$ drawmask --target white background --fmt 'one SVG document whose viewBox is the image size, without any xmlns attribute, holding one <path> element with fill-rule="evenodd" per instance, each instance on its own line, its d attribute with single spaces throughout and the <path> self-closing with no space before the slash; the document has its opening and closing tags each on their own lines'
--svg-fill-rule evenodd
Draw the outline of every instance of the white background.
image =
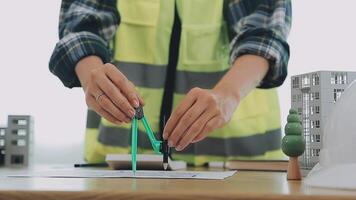
<svg viewBox="0 0 356 200">
<path fill-rule="evenodd" d="M 35 116 L 35 153 L 34 162 L 39 163 L 73 163 L 82 161 L 84 130 L 85 125 L 86 107 L 81 89 L 75 89 L 71 90 L 64 87 L 58 79 L 48 71 L 48 62 L 54 46 L 58 39 L 57 30 L 60 1 L 56 0 L 41 0 L 23 1 L 1 1 L 0 6 L 0 124 L 5 125 L 8 114 L 29 114 Z M 283 125 L 290 105 L 290 76 L 319 70 L 343 70 L 356 71 L 356 53 L 354 49 L 356 42 L 356 30 L 355 26 L 356 12 L 356 1 L 352 0 L 293 0 L 293 22 L 289 40 L 291 55 L 289 66 L 289 75 L 284 85 L 279 88 L 282 113 Z"/>
</svg>

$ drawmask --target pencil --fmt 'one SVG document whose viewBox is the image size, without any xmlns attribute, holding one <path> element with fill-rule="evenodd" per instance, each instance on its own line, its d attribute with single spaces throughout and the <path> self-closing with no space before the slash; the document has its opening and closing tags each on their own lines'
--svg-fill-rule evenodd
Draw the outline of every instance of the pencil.
<svg viewBox="0 0 356 200">
<path fill-rule="evenodd" d="M 85 163 L 81 164 L 74 164 L 75 169 L 76 168 L 83 167 L 108 167 L 108 164 L 106 163 Z"/>
</svg>

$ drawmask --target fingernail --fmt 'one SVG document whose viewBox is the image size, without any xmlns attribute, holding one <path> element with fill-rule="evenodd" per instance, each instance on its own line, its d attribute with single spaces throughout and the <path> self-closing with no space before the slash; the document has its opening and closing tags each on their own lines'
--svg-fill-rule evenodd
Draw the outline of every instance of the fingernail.
<svg viewBox="0 0 356 200">
<path fill-rule="evenodd" d="M 139 103 L 136 99 L 132 102 L 134 102 L 134 106 L 135 108 L 139 107 Z"/>
<path fill-rule="evenodd" d="M 176 151 L 180 151 L 184 148 L 183 147 L 182 145 L 179 145 L 176 147 Z"/>
<path fill-rule="evenodd" d="M 172 141 L 168 141 L 168 145 L 169 147 L 173 147 L 173 142 Z"/>
<path fill-rule="evenodd" d="M 166 140 L 167 140 L 167 133 L 163 133 L 163 139 Z"/>
</svg>

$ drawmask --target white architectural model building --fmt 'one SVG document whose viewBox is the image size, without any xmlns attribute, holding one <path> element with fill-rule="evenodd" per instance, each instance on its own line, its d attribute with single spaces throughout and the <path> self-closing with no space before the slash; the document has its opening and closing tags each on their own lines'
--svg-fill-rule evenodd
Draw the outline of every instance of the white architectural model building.
<svg viewBox="0 0 356 200">
<path fill-rule="evenodd" d="M 8 127 L 0 127 L 0 166 L 4 165 L 7 167 L 15 167 L 28 166 L 30 154 L 31 154 L 31 149 L 30 147 L 32 143 L 33 131 L 33 119 L 31 116 L 19 115 L 9 115 L 8 118 Z"/>
<path fill-rule="evenodd" d="M 0 127 L 0 166 L 4 164 L 5 162 L 5 136 L 6 128 L 4 127 Z"/>
<path fill-rule="evenodd" d="M 306 148 L 304 153 L 300 158 L 301 168 L 308 170 L 312 168 L 319 160 L 319 153 L 321 148 L 322 142 L 323 128 L 330 113 L 333 108 L 335 103 L 340 97 L 342 93 L 351 82 L 356 79 L 356 72 L 325 71 L 319 71 L 310 73 L 293 76 L 291 78 L 291 107 L 298 111 L 302 121 L 303 133 L 306 144 Z"/>
</svg>

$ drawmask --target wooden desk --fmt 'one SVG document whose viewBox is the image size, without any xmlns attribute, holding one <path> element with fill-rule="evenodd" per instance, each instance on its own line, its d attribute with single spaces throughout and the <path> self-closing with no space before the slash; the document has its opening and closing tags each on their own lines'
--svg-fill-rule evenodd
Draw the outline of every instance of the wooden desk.
<svg viewBox="0 0 356 200">
<path fill-rule="evenodd" d="M 98 199 L 102 200 L 111 199 L 191 199 L 197 200 L 218 199 L 241 199 L 286 200 L 308 199 L 319 200 L 323 199 L 327 200 L 336 199 L 356 199 L 356 191 L 337 190 L 314 188 L 303 186 L 301 182 L 295 181 L 286 182 L 286 173 L 272 172 L 245 172 L 241 171 L 232 177 L 225 180 L 210 180 L 206 181 L 200 180 L 146 179 L 138 179 L 96 178 L 16 178 L 0 177 L 0 200 L 4 199 L 9 200 L 14 199 L 18 200 L 23 199 L 62 199 L 81 200 Z"/>
</svg>

